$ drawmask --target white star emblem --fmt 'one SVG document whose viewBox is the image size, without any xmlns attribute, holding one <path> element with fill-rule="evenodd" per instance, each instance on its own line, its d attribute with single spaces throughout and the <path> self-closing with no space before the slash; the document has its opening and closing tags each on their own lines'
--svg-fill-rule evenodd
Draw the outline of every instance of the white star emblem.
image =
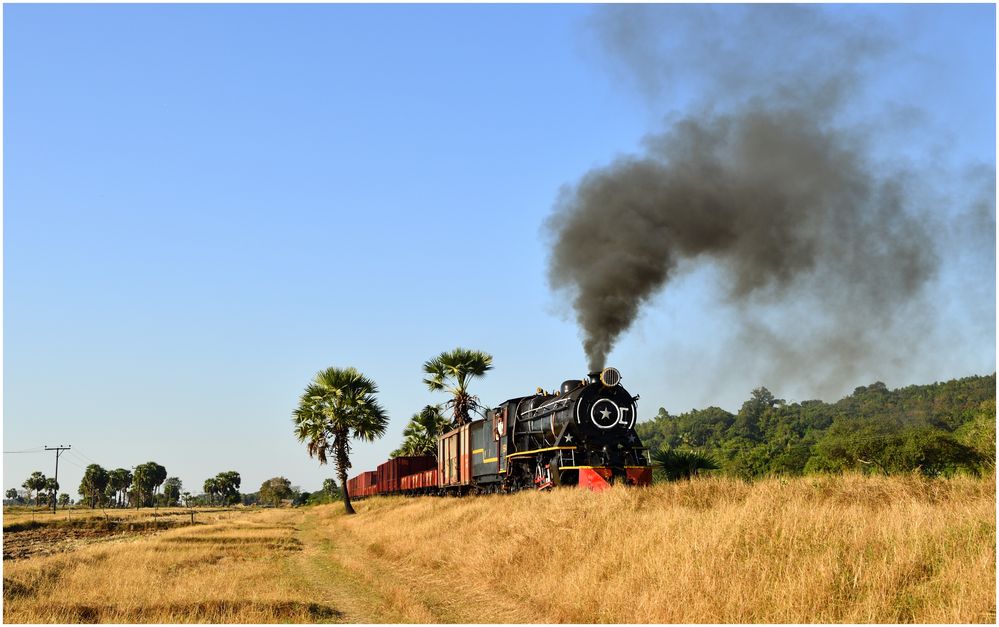
<svg viewBox="0 0 999 627">
<path fill-rule="evenodd" d="M 567 443 L 572 441 L 572 437 L 571 434 L 566 434 L 565 438 L 564 439 Z"/>
<path fill-rule="evenodd" d="M 634 434 L 629 434 L 628 440 L 633 443 L 636 439 Z"/>
<path fill-rule="evenodd" d="M 619 407 L 612 399 L 603 398 L 596 401 L 590 410 L 590 419 L 597 428 L 604 429 L 613 429 L 621 416 Z"/>
</svg>

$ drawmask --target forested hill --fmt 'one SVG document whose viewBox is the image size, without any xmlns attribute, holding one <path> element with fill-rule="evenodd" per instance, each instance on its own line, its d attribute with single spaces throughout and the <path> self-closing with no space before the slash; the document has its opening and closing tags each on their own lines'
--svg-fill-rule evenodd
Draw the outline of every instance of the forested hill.
<svg viewBox="0 0 999 627">
<path fill-rule="evenodd" d="M 851 395 L 831 404 L 817 400 L 789 404 L 762 387 L 755 390 L 736 415 L 714 406 L 673 416 L 661 407 L 656 418 L 635 426 L 645 445 L 654 451 L 664 447 L 696 451 L 713 459 L 724 473 L 750 478 L 768 475 L 859 470 L 890 473 L 917 470 L 932 476 L 963 470 L 976 472 L 995 467 L 996 410 L 995 399 L 996 373 L 925 385 L 917 385 L 890 390 L 881 382 L 856 388 Z"/>
</svg>

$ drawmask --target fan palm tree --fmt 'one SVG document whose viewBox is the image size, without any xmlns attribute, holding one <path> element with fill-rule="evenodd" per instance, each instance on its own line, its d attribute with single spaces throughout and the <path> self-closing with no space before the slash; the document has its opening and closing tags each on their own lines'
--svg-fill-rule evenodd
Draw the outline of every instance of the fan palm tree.
<svg viewBox="0 0 999 627">
<path fill-rule="evenodd" d="M 665 447 L 652 454 L 653 467 L 661 471 L 667 480 L 674 481 L 681 479 L 689 479 L 703 470 L 715 470 L 719 468 L 718 464 L 710 457 L 693 451 L 677 450 Z"/>
<path fill-rule="evenodd" d="M 484 375 L 492 366 L 492 356 L 481 351 L 459 348 L 443 353 L 424 364 L 424 372 L 430 376 L 423 381 L 431 391 L 447 391 L 453 398 L 445 403 L 451 408 L 456 426 L 464 425 L 470 421 L 470 412 L 478 407 L 478 398 L 468 393 L 468 384 L 472 378 Z"/>
<path fill-rule="evenodd" d="M 153 484 L 154 506 L 157 504 L 156 495 L 160 488 L 167 478 L 167 471 L 165 467 L 154 462 L 149 462 L 152 466 L 152 475 L 151 479 Z"/>
<path fill-rule="evenodd" d="M 30 494 L 33 490 L 35 493 L 35 503 L 36 505 L 40 504 L 40 492 L 44 489 L 46 482 L 46 477 L 39 471 L 34 471 L 22 485 L 22 487 L 29 491 L 29 503 L 31 502 Z"/>
<path fill-rule="evenodd" d="M 420 412 L 413 415 L 403 432 L 404 439 L 402 445 L 397 451 L 393 452 L 393 456 L 421 456 L 428 455 L 436 458 L 438 437 L 450 427 L 451 423 L 443 414 L 439 405 L 427 405 Z"/>
<path fill-rule="evenodd" d="M 91 508 L 104 505 L 103 494 L 109 482 L 109 476 L 106 470 L 98 464 L 89 464 L 86 469 L 79 488 L 79 492 L 88 501 Z"/>
<path fill-rule="evenodd" d="M 56 504 L 56 495 L 59 489 L 59 485 L 55 478 L 47 478 L 45 484 L 45 489 L 48 493 L 48 506 L 54 509 Z"/>
<path fill-rule="evenodd" d="M 376 399 L 377 385 L 354 368 L 339 368 L 331 367 L 318 373 L 301 395 L 298 407 L 292 412 L 296 438 L 306 444 L 309 457 L 316 457 L 321 464 L 326 464 L 331 454 L 337 472 L 346 513 L 351 514 L 355 513 L 350 501 L 347 485 L 347 474 L 351 466 L 350 460 L 351 440 L 355 438 L 370 441 L 383 435 L 388 423 L 388 418 Z"/>
<path fill-rule="evenodd" d="M 125 497 L 128 489 L 132 483 L 132 474 L 128 469 L 118 468 L 108 472 L 109 479 L 107 488 L 113 493 L 116 507 L 125 507 Z"/>
</svg>

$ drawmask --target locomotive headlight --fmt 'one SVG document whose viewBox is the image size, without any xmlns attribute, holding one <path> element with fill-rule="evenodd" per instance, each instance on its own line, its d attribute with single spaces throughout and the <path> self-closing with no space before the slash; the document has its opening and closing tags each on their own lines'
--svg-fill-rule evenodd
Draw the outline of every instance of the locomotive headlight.
<svg viewBox="0 0 999 627">
<path fill-rule="evenodd" d="M 621 380 L 621 375 L 619 371 L 611 366 L 603 370 L 600 374 L 600 380 L 602 384 L 608 387 L 612 387 L 618 385 Z"/>
</svg>

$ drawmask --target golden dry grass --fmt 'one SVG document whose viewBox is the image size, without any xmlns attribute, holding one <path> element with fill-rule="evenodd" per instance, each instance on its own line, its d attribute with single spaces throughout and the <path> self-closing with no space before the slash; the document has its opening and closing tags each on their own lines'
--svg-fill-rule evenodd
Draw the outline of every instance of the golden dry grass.
<svg viewBox="0 0 999 627">
<path fill-rule="evenodd" d="M 301 549 L 299 541 L 294 537 L 296 512 L 275 510 L 253 513 L 216 513 L 220 521 L 170 530 L 156 536 L 94 545 L 69 553 L 4 563 L 4 622 L 314 622 L 337 617 L 335 610 L 302 598 L 287 570 L 286 556 Z"/>
<path fill-rule="evenodd" d="M 4 622 L 658 622 L 851 622 L 995 623 L 995 478 L 939 480 L 848 476 L 764 481 L 752 485 L 729 479 L 704 479 L 643 489 L 618 489 L 598 494 L 577 491 L 470 498 L 377 498 L 357 503 L 359 515 L 346 518 L 338 505 L 305 509 L 227 513 L 231 517 L 128 541 L 96 545 L 59 555 L 4 563 Z"/>
<path fill-rule="evenodd" d="M 462 617 L 473 622 L 637 622 L 641 623 L 822 622 L 936 623 L 995 622 L 995 482 L 965 478 L 937 481 L 919 479 L 848 476 L 762 481 L 751 485 L 731 479 L 707 479 L 634 490 L 613 490 L 598 494 L 575 491 L 466 499 L 374 499 L 360 505 L 358 516 L 342 520 L 337 533 L 347 532 L 370 553 L 417 577 L 412 588 L 431 598 L 444 581 L 455 590 L 454 598 L 475 610 Z"/>
</svg>

